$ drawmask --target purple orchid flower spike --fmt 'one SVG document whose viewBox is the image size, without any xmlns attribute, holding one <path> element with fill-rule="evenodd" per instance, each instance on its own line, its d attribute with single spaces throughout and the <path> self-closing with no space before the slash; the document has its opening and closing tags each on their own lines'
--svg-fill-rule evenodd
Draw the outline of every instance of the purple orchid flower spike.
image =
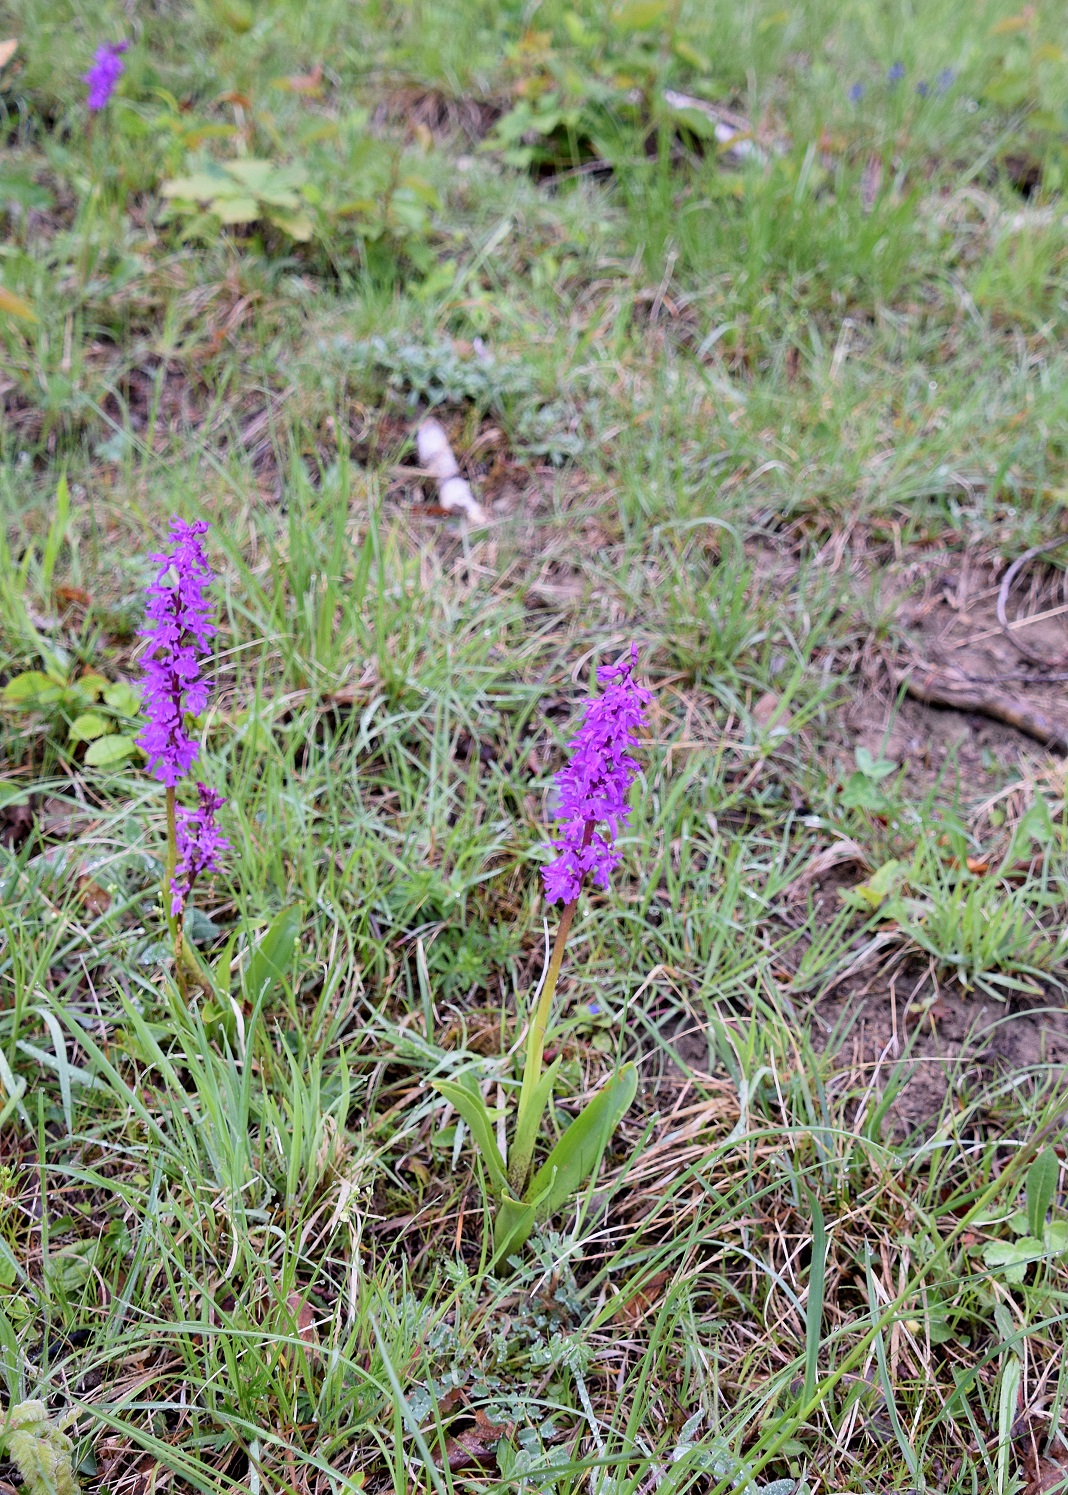
<svg viewBox="0 0 1068 1495">
<path fill-rule="evenodd" d="M 171 915 L 180 920 L 197 879 L 201 874 L 221 870 L 218 854 L 230 848 L 230 842 L 220 834 L 215 818 L 216 812 L 226 802 L 222 795 L 198 782 L 197 787 L 199 804 L 196 809 L 179 808 L 176 817 L 177 862 L 171 889 Z"/>
<path fill-rule="evenodd" d="M 128 49 L 129 44 L 125 39 L 117 43 L 106 43 L 97 48 L 92 66 L 82 77 L 88 88 L 86 104 L 92 112 L 101 111 L 108 103 L 125 68 L 121 54 Z"/>
<path fill-rule="evenodd" d="M 645 725 L 644 707 L 653 697 L 634 678 L 637 662 L 637 646 L 632 644 L 629 653 L 614 665 L 598 669 L 597 680 L 606 687 L 602 695 L 588 703 L 582 724 L 571 746 L 571 761 L 556 775 L 557 813 L 563 824 L 559 835 L 551 840 L 558 856 L 542 869 L 546 901 L 570 904 L 576 900 L 587 875 L 604 890 L 609 886 L 610 875 L 622 859 L 614 843 L 629 817 L 628 792 L 639 767 L 630 750 L 637 744 L 637 731 Z"/>
<path fill-rule="evenodd" d="M 185 715 L 198 715 L 207 704 L 208 688 L 201 675 L 204 653 L 216 629 L 209 619 L 205 591 L 214 578 L 199 538 L 209 527 L 204 521 L 189 524 L 174 516 L 170 528 L 174 551 L 150 556 L 158 568 L 156 580 L 148 589 L 146 624 L 140 635 L 150 641 L 153 650 L 145 663 L 144 693 L 148 722 L 137 742 L 149 758 L 149 771 L 166 786 L 173 787 L 189 772 L 199 747 L 185 730 Z"/>
</svg>

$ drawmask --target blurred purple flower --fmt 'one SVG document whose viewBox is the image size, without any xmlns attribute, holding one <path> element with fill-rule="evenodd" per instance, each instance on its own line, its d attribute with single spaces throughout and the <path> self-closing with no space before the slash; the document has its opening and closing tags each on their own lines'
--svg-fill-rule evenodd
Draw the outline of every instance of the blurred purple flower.
<svg viewBox="0 0 1068 1495">
<path fill-rule="evenodd" d="M 207 704 L 208 687 L 201 677 L 202 656 L 216 630 L 208 615 L 209 605 L 204 594 L 214 577 L 198 537 L 209 529 L 203 520 L 190 525 L 175 516 L 169 525 L 174 551 L 149 557 L 159 567 L 156 580 L 147 588 L 146 625 L 139 636 L 149 640 L 153 650 L 146 660 L 143 692 L 148 722 L 137 741 L 149 758 L 148 769 L 161 783 L 172 787 L 189 772 L 199 748 L 184 730 L 185 715 L 198 715 Z"/>
<path fill-rule="evenodd" d="M 848 96 L 851 102 L 857 103 L 863 98 L 865 91 L 865 87 L 863 83 L 858 81 L 851 86 L 848 92 Z"/>
<path fill-rule="evenodd" d="M 904 64 L 900 61 L 895 61 L 887 71 L 887 81 L 892 84 L 895 84 L 904 78 L 906 70 Z"/>
<path fill-rule="evenodd" d="M 105 43 L 97 49 L 92 66 L 81 79 L 88 85 L 87 106 L 92 111 L 99 111 L 107 105 L 124 70 L 121 54 L 127 50 L 129 43 L 125 40 L 115 44 Z"/>
<path fill-rule="evenodd" d="M 930 85 L 925 81 L 922 80 L 916 84 L 915 92 L 922 98 L 928 98 L 930 91 Z"/>
<path fill-rule="evenodd" d="M 611 873 L 621 860 L 614 841 L 630 815 L 626 797 L 639 766 L 630 751 L 637 743 L 636 731 L 644 725 L 644 707 L 653 696 L 634 679 L 638 648 L 632 643 L 629 653 L 614 665 L 598 669 L 597 680 L 606 687 L 601 696 L 587 703 L 582 723 L 571 745 L 571 760 L 555 777 L 558 819 L 563 822 L 560 833 L 550 842 L 559 855 L 541 870 L 547 903 L 575 901 L 588 874 L 599 887 L 607 890 Z M 607 832 L 597 832 L 598 824 L 605 824 Z"/>
<path fill-rule="evenodd" d="M 203 873 L 221 870 L 218 855 L 231 845 L 219 832 L 214 814 L 226 802 L 221 795 L 198 782 L 197 787 L 199 804 L 196 809 L 179 808 L 176 813 L 176 830 L 177 862 L 171 888 L 171 915 L 180 919 L 197 878 Z"/>
<path fill-rule="evenodd" d="M 939 93 L 943 93 L 947 92 L 955 80 L 956 74 L 954 69 L 950 68 L 945 68 L 938 75 L 936 81 L 937 88 Z"/>
</svg>

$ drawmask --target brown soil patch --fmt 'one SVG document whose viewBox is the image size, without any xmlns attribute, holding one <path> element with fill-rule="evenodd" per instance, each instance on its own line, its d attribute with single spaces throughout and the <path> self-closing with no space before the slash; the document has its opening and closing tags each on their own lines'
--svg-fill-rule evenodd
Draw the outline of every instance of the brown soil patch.
<svg viewBox="0 0 1068 1495">
<path fill-rule="evenodd" d="M 997 600 L 1007 563 L 1000 557 L 977 563 L 967 552 L 958 560 L 944 557 L 909 568 L 905 575 L 918 592 L 901 604 L 897 618 L 910 635 L 910 653 L 923 663 L 953 671 L 974 684 L 976 697 L 995 695 L 1026 710 L 1040 712 L 1068 736 L 1068 572 L 1047 564 L 1041 557 L 1019 573 L 1006 601 L 1007 633 L 997 619 Z M 1045 758 L 1046 750 L 1029 736 L 988 716 L 985 712 L 931 707 L 912 700 L 905 702 L 890 732 L 891 755 L 936 770 L 953 749 L 962 769 L 970 773 L 997 772 L 997 763 L 1008 767 L 1023 758 Z M 887 680 L 886 697 L 899 693 Z"/>
<path fill-rule="evenodd" d="M 843 1069 L 854 1073 L 858 1087 L 871 1091 L 865 1108 L 868 1112 L 901 1066 L 908 1078 L 890 1113 L 896 1129 L 901 1135 L 932 1124 L 951 1094 L 954 1109 L 961 1109 L 982 1089 L 987 1090 L 1001 1078 L 1010 1086 L 1038 1083 L 1049 1066 L 1068 1074 L 1068 1010 L 1054 989 L 1044 998 L 1011 995 L 1003 1003 L 978 992 L 967 993 L 958 985 L 939 982 L 928 969 L 911 967 L 873 989 L 851 992 L 843 988 L 813 1005 L 813 1018 L 825 1038 L 846 1022 L 851 1028 L 842 1051 Z"/>
<path fill-rule="evenodd" d="M 485 138 L 508 106 L 505 100 L 454 97 L 439 90 L 401 86 L 392 90 L 376 109 L 372 117 L 372 128 L 380 132 L 389 127 L 404 126 L 408 140 L 416 138 L 425 130 L 439 146 L 458 134 L 474 144 Z"/>
</svg>

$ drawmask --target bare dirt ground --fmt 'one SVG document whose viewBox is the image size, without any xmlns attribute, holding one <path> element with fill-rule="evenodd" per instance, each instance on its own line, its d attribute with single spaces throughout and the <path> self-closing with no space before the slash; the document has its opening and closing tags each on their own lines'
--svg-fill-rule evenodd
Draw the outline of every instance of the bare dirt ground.
<svg viewBox="0 0 1068 1495">
<path fill-rule="evenodd" d="M 996 806 L 1009 818 L 1027 805 L 1034 782 L 1064 783 L 1064 759 L 1031 735 L 988 714 L 988 705 L 1040 717 L 1068 734 L 1068 575 L 1043 564 L 1041 557 L 1020 572 L 1004 601 L 1005 628 L 996 615 L 1006 564 L 1002 559 L 959 563 L 943 557 L 904 568 L 911 596 L 901 604 L 898 620 L 907 637 L 907 654 L 971 687 L 982 710 L 939 708 L 902 695 L 900 672 L 887 668 L 875 672 L 843 713 L 844 730 L 853 743 L 905 765 L 918 792 L 925 792 L 940 775 L 957 778 L 980 840 L 993 835 L 988 813 Z M 888 978 L 883 970 L 873 982 L 860 975 L 813 1005 L 817 1031 L 829 1032 L 844 1021 L 851 1025 L 852 1039 L 843 1049 L 858 1070 L 878 1075 L 880 1088 L 898 1063 L 910 1074 L 891 1112 L 900 1130 L 931 1124 L 952 1090 L 954 1107 L 963 1107 L 978 1085 L 1004 1077 L 1006 1085 L 1027 1083 L 1029 1071 L 1042 1064 L 1068 1065 L 1068 1013 L 1062 992 L 1051 982 L 1043 996 L 1011 995 L 1002 1002 L 938 978 L 932 963 L 905 962 Z M 836 899 L 838 883 L 822 894 Z"/>
</svg>

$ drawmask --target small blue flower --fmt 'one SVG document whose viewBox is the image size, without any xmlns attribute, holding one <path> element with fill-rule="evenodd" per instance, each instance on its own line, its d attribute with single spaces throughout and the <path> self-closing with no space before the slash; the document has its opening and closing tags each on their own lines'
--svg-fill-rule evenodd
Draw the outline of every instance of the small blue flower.
<svg viewBox="0 0 1068 1495">
<path fill-rule="evenodd" d="M 601 1012 L 600 1004 L 595 1001 L 588 1003 L 588 1012 L 591 1017 L 599 1016 Z"/>
<path fill-rule="evenodd" d="M 939 93 L 943 93 L 947 92 L 955 80 L 956 75 L 954 69 L 950 68 L 945 68 L 939 73 L 936 81 Z"/>
<path fill-rule="evenodd" d="M 915 92 L 922 98 L 927 98 L 930 93 L 930 85 L 925 81 L 921 80 L 916 86 Z"/>
<path fill-rule="evenodd" d="M 864 84 L 858 81 L 851 86 L 848 92 L 848 96 L 851 102 L 857 103 L 863 98 L 865 91 Z"/>
<path fill-rule="evenodd" d="M 887 71 L 887 81 L 891 84 L 895 84 L 905 77 L 906 70 L 904 64 L 900 61 L 895 61 Z"/>
</svg>

